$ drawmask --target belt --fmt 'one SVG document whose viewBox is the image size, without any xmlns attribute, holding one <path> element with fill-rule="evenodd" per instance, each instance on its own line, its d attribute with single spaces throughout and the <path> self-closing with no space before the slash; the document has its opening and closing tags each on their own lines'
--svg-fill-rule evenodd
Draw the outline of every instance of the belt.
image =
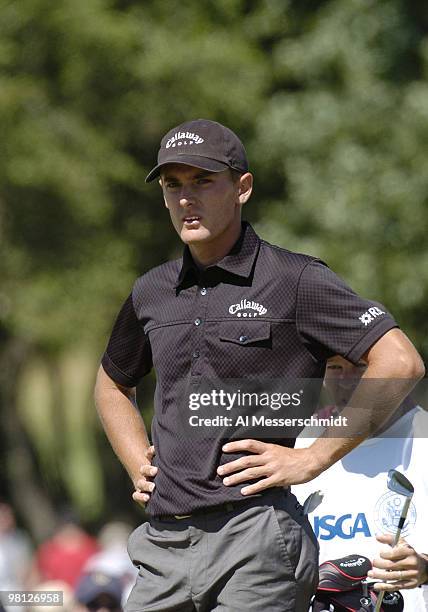
<svg viewBox="0 0 428 612">
<path fill-rule="evenodd" d="M 208 507 L 197 510 L 191 514 L 183 515 L 171 515 L 161 518 L 173 518 L 179 520 L 185 519 L 197 515 L 219 512 L 230 512 L 242 506 L 243 502 L 241 500 L 236 502 L 227 502 L 213 506 Z"/>
<path fill-rule="evenodd" d="M 290 488 L 274 488 L 264 493 L 252 496 L 244 500 L 238 500 L 226 502 L 216 505 L 198 509 L 189 514 L 177 515 L 165 515 L 153 517 L 157 520 L 181 520 L 198 516 L 221 512 L 229 512 L 249 506 L 254 505 L 265 505 L 271 501 L 280 494 L 286 495 L 290 492 Z"/>
</svg>

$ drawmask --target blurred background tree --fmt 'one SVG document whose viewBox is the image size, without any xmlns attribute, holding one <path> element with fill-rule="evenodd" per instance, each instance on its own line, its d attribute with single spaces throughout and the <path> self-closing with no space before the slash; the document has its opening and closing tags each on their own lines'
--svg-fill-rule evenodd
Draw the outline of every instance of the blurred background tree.
<svg viewBox="0 0 428 612">
<path fill-rule="evenodd" d="M 320 256 L 359 292 L 386 303 L 427 360 L 428 253 L 425 234 L 428 228 L 428 17 L 423 6 L 398 0 L 324 0 L 184 0 L 180 3 L 130 0 L 23 0 L 19 3 L 0 0 L 0 123 L 2 130 L 0 165 L 0 398 L 1 413 L 0 492 L 11 499 L 36 539 L 46 537 L 64 504 L 73 503 L 86 523 L 93 524 L 127 512 L 140 517 L 130 498 L 131 488 L 98 425 L 92 401 L 92 387 L 97 366 L 116 313 L 137 275 L 181 252 L 156 187 L 144 185 L 144 176 L 155 160 L 160 137 L 172 126 L 190 118 L 205 117 L 224 122 L 238 132 L 246 144 L 256 180 L 255 193 L 245 212 L 264 238 L 290 248 Z M 139 392 L 144 415 L 149 425 L 152 406 L 153 377 L 147 378 Z"/>
</svg>

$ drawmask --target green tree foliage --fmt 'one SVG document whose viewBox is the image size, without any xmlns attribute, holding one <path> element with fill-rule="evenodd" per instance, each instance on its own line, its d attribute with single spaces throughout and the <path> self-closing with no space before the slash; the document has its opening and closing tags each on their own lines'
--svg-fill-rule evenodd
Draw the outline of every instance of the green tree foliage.
<svg viewBox="0 0 428 612">
<path fill-rule="evenodd" d="M 398 1 L 185 0 L 181 2 L 122 0 L 24 0 L 17 2 L 2 0 L 0 32 L 0 123 L 2 130 L 0 173 L 0 358 L 9 366 L 3 370 L 0 400 L 6 415 L 19 417 L 14 430 L 3 428 L 4 449 L 26 446 L 54 499 L 53 512 L 61 499 L 71 498 L 89 518 L 101 515 L 112 492 L 123 486 L 109 510 L 131 503 L 122 475 L 93 417 L 90 385 L 115 314 L 137 275 L 180 252 L 157 187 L 144 185 L 145 174 L 154 163 L 160 136 L 170 127 L 189 118 L 206 117 L 222 121 L 237 131 L 246 143 L 256 179 L 255 194 L 246 211 L 265 237 L 290 248 L 319 255 L 361 292 L 385 302 L 427 358 L 428 348 L 425 319 L 428 283 L 427 221 L 428 57 L 427 18 L 414 4 Z M 16 483 L 4 450 L 2 488 L 10 494 Z M 151 407 L 150 384 L 142 394 L 148 417 Z"/>
<path fill-rule="evenodd" d="M 428 53 L 427 22 L 423 23 L 418 15 L 410 15 L 405 3 L 360 1 L 343 3 L 331 1 L 322 5 L 314 18 L 304 14 L 299 36 L 286 37 L 274 46 L 272 69 L 282 85 L 274 92 L 257 121 L 256 136 L 258 161 L 277 167 L 283 180 L 283 189 L 273 195 L 268 203 L 261 227 L 272 239 L 288 247 L 316 254 L 325 260 L 363 294 L 385 302 L 424 354 L 428 357 L 428 338 L 425 318 L 428 290 L 428 250 L 426 246 L 426 232 L 428 225 L 428 81 Z"/>
</svg>

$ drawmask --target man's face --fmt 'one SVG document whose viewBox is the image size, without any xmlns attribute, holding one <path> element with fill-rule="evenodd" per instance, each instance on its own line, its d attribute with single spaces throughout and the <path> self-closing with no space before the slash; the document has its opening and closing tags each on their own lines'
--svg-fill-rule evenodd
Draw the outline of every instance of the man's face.
<svg viewBox="0 0 428 612">
<path fill-rule="evenodd" d="M 122 608 L 120 604 L 115 597 L 108 594 L 99 594 L 94 600 L 87 604 L 86 609 L 90 612 L 122 612 Z"/>
<path fill-rule="evenodd" d="M 325 373 L 324 381 L 324 385 L 331 395 L 334 403 L 339 407 L 344 407 L 348 402 L 353 392 L 357 386 L 362 375 L 367 368 L 367 364 L 361 360 L 356 366 L 339 355 L 328 360 Z"/>
<path fill-rule="evenodd" d="M 233 181 L 230 170 L 214 173 L 191 166 L 179 164 L 168 164 L 162 169 L 160 182 L 163 192 L 165 204 L 169 211 L 174 228 L 184 243 L 195 246 L 210 243 L 220 242 L 224 236 L 240 227 L 241 207 L 246 199 L 242 197 L 242 180 Z"/>
</svg>

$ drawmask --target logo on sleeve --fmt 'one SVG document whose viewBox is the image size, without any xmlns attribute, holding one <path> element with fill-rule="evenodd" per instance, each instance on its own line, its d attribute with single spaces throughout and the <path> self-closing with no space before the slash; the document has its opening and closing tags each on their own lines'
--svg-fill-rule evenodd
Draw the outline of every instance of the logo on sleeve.
<svg viewBox="0 0 428 612">
<path fill-rule="evenodd" d="M 386 313 L 379 308 L 377 307 L 371 307 L 364 313 L 359 317 L 359 320 L 366 326 L 368 325 L 378 317 Z"/>
<path fill-rule="evenodd" d="M 267 309 L 263 305 L 256 302 L 243 299 L 239 303 L 231 305 L 229 308 L 229 314 L 235 314 L 239 317 L 246 317 L 250 318 L 254 317 L 261 316 L 267 313 Z"/>
</svg>

